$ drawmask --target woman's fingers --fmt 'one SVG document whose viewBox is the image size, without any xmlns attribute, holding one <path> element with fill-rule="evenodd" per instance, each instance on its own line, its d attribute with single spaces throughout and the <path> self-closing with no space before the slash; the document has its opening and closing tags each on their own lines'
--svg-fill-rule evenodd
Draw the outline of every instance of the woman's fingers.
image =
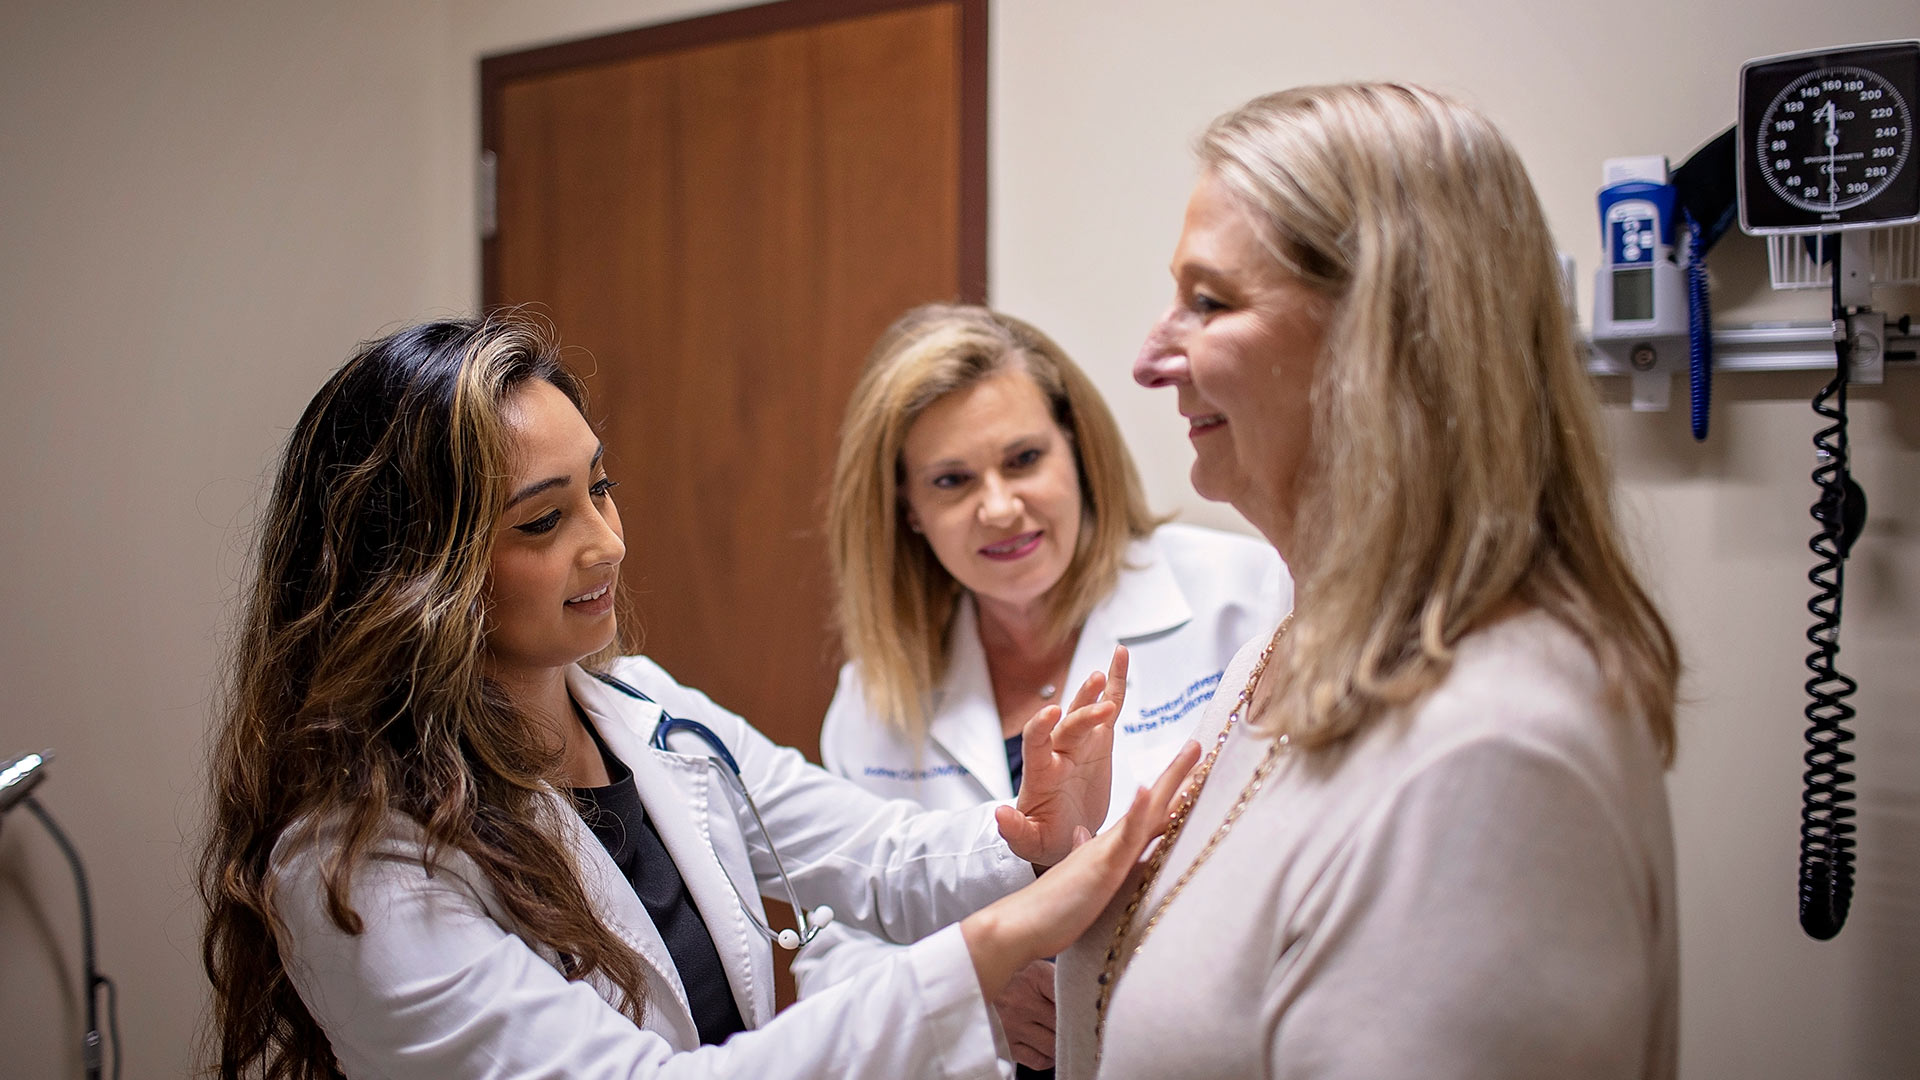
<svg viewBox="0 0 1920 1080">
<path fill-rule="evenodd" d="M 1052 750 L 1064 754 L 1075 754 L 1091 739 L 1101 737 L 1103 725 L 1108 733 L 1119 710 L 1112 703 L 1104 700 L 1098 700 L 1070 711 L 1050 731 Z"/>
<path fill-rule="evenodd" d="M 1034 1070 L 1041 1070 L 1052 1068 L 1055 1063 L 1052 1047 L 1041 1049 L 1024 1042 L 1012 1041 L 1009 1048 L 1014 1061 L 1018 1064 Z"/>
<path fill-rule="evenodd" d="M 1102 695 L 1102 699 L 1113 703 L 1117 709 L 1123 707 L 1126 692 L 1127 678 L 1130 662 L 1130 654 L 1124 645 L 1116 645 L 1106 677 L 1106 688 Z"/>
<path fill-rule="evenodd" d="M 1011 850 L 1024 858 L 1038 851 L 1042 841 L 1039 828 L 1029 817 L 1012 806 L 1003 804 L 995 809 L 995 818 L 999 831 Z"/>
<path fill-rule="evenodd" d="M 1084 827 L 1070 832 L 1071 851 L 1034 883 L 963 920 L 962 929 L 984 992 L 996 998 L 1021 966 L 1035 959 L 1053 955 L 1080 936 L 1114 896 L 1153 839 L 1168 830 L 1168 813 L 1178 794 L 1181 782 L 1200 756 L 1198 743 L 1186 743 L 1151 787 L 1136 789 L 1127 813 L 1118 826 L 1087 840 Z M 1040 826 L 1024 814 L 1004 805 L 995 810 L 1001 831 L 1016 852 L 1040 834 Z"/>
<path fill-rule="evenodd" d="M 1149 842 L 1165 833 L 1170 826 L 1170 815 L 1185 779 L 1199 759 L 1201 751 L 1198 742 L 1187 741 L 1151 786 L 1138 788 L 1126 814 L 1113 831 L 1121 833 L 1116 839 L 1116 859 L 1123 861 L 1128 868 L 1142 856 Z"/>
<path fill-rule="evenodd" d="M 1100 708 L 1104 703 L 1103 692 L 1108 685 L 1106 673 L 1095 671 L 1088 676 L 1067 706 L 1064 714 L 1052 732 L 1055 745 L 1061 752 L 1072 753 L 1095 725 L 1110 719 L 1107 710 Z"/>
<path fill-rule="evenodd" d="M 1153 812 L 1154 794 L 1149 788 L 1139 787 L 1136 791 L 1124 816 L 1110 832 L 1118 834 L 1114 842 L 1116 850 L 1116 861 L 1132 862 L 1137 860 L 1155 834 L 1153 830 L 1157 815 Z"/>
<path fill-rule="evenodd" d="M 1153 827 L 1148 839 L 1164 834 L 1170 825 L 1170 814 L 1173 806 L 1201 757 L 1202 751 L 1199 743 L 1189 739 L 1180 749 L 1155 781 L 1147 796 L 1149 808 L 1145 823 Z"/>
<path fill-rule="evenodd" d="M 1049 705 L 1043 707 L 1027 721 L 1022 730 L 1023 744 L 1023 756 L 1030 761 L 1051 750 L 1054 733 L 1060 722 L 1063 714 L 1059 706 Z"/>
<path fill-rule="evenodd" d="M 1088 736 L 1099 734 L 1099 726 L 1115 720 L 1124 704 L 1130 655 L 1124 646 L 1116 646 L 1109 668 L 1106 672 L 1096 671 L 1090 674 L 1064 708 L 1064 715 L 1050 728 L 1056 749 L 1066 753 L 1073 753 Z M 1030 756 L 1034 748 L 1027 744 L 1022 750 Z"/>
<path fill-rule="evenodd" d="M 1041 959 L 1023 967 L 993 1003 L 1016 1061 L 1031 1068 L 1046 1068 L 1052 1064 L 1056 1023 L 1053 993 L 1053 965 Z"/>
<path fill-rule="evenodd" d="M 1069 712 L 1082 708 L 1098 699 L 1107 684 L 1107 674 L 1097 671 L 1090 674 L 1080 685 L 1066 707 Z"/>
</svg>

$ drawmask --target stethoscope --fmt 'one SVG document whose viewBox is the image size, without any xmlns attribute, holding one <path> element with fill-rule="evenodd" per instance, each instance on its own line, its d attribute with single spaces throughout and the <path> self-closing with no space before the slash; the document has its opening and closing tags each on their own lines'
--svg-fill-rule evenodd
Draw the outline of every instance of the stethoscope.
<svg viewBox="0 0 1920 1080">
<path fill-rule="evenodd" d="M 756 929 L 771 942 L 789 950 L 796 950 L 809 943 L 835 918 L 830 906 L 821 905 L 809 910 L 801 904 L 773 841 L 744 782 L 738 763 L 718 735 L 701 722 L 672 716 L 647 695 L 611 674 L 594 672 L 595 678 L 625 695 L 660 707 L 660 719 L 650 740 L 653 749 L 683 756 L 702 758 L 724 778 L 744 802 L 762 836 L 799 925 L 799 930 L 787 929 L 775 930 L 761 918 L 738 888 L 731 874 L 724 873 L 742 909 Z M 704 744 L 704 752 L 688 754 L 675 750 L 669 741 L 677 734 L 690 736 Z"/>
</svg>

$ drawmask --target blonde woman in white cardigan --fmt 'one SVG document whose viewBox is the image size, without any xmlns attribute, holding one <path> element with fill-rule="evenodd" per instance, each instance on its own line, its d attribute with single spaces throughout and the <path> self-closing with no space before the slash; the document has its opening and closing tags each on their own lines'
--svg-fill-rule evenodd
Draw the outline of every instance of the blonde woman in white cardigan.
<svg viewBox="0 0 1920 1080">
<path fill-rule="evenodd" d="M 1570 330 L 1548 229 L 1516 152 L 1484 117 L 1417 86 L 1347 85 L 1298 89 L 1257 99 L 1217 120 L 1200 140 L 1201 171 L 1172 263 L 1175 298 L 1135 361 L 1138 382 L 1168 388 L 1191 427 L 1195 489 L 1239 508 L 1286 560 L 1296 584 L 1295 615 L 1272 636 L 1251 641 L 1228 669 L 1200 730 L 1208 749 L 1190 802 L 1140 878 L 1060 961 L 1059 1064 L 1063 1077 L 1664 1078 L 1674 1073 L 1677 991 L 1673 855 L 1662 771 L 1672 753 L 1676 655 L 1669 633 L 1627 561 L 1613 518 L 1594 398 Z"/>
</svg>

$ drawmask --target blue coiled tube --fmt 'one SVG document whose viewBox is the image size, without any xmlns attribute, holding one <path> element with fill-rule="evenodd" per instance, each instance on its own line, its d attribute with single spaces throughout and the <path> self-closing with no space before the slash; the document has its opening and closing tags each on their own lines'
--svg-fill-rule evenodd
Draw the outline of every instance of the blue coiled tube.
<svg viewBox="0 0 1920 1080">
<path fill-rule="evenodd" d="M 1701 227 L 1689 212 L 1684 217 L 1688 248 L 1686 271 L 1688 296 L 1691 411 L 1691 425 L 1694 438 L 1702 442 L 1707 437 L 1711 391 L 1712 357 L 1711 323 L 1708 284 Z"/>
</svg>

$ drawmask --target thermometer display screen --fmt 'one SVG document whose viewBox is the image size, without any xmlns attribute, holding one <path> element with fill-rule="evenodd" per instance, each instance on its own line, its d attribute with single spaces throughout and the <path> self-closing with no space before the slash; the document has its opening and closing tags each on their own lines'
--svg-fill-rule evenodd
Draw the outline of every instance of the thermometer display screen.
<svg viewBox="0 0 1920 1080">
<path fill-rule="evenodd" d="M 1619 322 L 1651 320 L 1654 316 L 1653 283 L 1653 270 L 1648 267 L 1629 270 L 1617 270 L 1613 272 L 1612 309 L 1611 316 L 1614 321 Z"/>
<path fill-rule="evenodd" d="M 1920 79 L 1920 43 L 1910 42 L 1806 54 L 1751 62 L 1743 69 L 1741 92 L 1741 223 L 1748 232 L 1811 232 L 1920 220 L 1920 157 L 1914 144 L 1914 112 Z"/>
</svg>

